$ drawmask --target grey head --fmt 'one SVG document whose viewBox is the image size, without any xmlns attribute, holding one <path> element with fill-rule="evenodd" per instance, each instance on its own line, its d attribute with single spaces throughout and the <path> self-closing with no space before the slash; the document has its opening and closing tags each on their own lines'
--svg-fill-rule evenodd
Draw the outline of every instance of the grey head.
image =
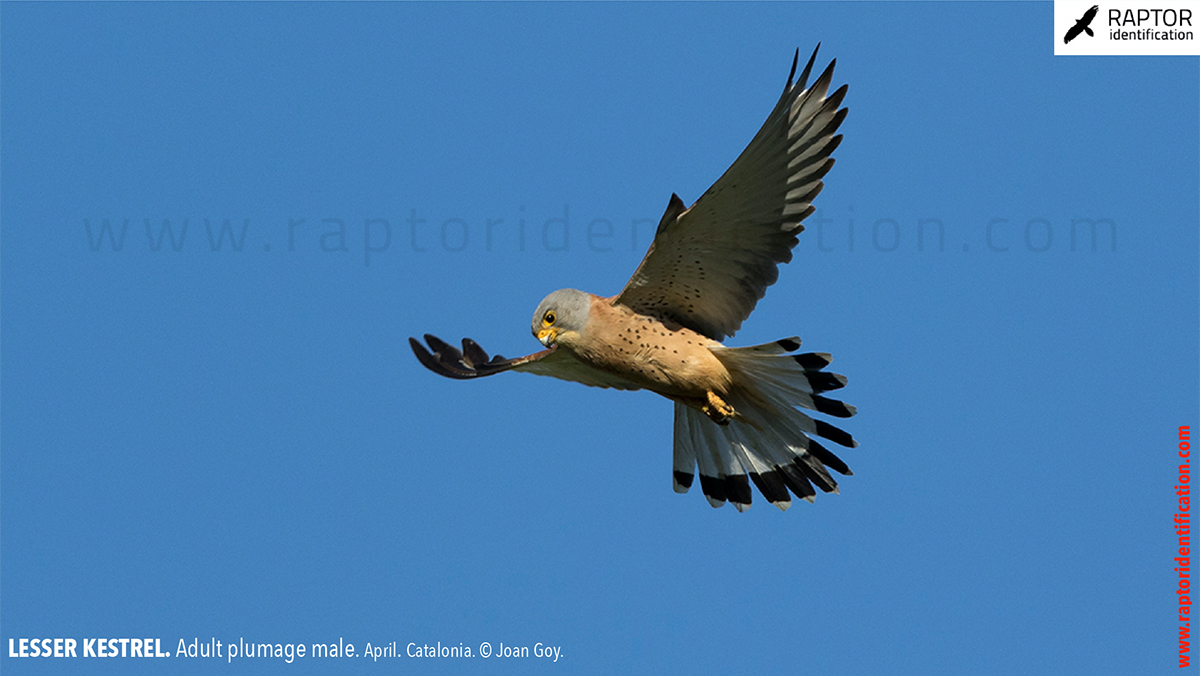
<svg viewBox="0 0 1200 676">
<path fill-rule="evenodd" d="M 551 293 L 541 301 L 532 318 L 531 331 L 542 343 L 548 347 L 561 342 L 569 347 L 585 328 L 589 318 L 592 299 L 592 295 L 575 289 L 561 289 Z"/>
</svg>

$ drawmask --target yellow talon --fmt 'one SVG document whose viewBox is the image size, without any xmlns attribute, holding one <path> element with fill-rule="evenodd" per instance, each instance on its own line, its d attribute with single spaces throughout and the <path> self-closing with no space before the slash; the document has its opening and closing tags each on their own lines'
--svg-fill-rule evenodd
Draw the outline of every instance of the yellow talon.
<svg viewBox="0 0 1200 676">
<path fill-rule="evenodd" d="M 736 410 L 719 396 L 711 390 L 707 392 L 707 403 L 701 407 L 702 412 L 717 424 L 722 425 L 728 425 L 730 421 L 736 414 Z"/>
</svg>

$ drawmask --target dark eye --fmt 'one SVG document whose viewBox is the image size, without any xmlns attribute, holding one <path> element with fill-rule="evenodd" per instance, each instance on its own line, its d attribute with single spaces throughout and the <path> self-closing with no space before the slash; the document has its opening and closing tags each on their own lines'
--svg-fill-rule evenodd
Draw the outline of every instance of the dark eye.
<svg viewBox="0 0 1200 676">
<path fill-rule="evenodd" d="M 550 325 L 555 323 L 556 319 L 556 314 L 552 311 L 548 311 L 544 316 L 543 320 L 545 324 Z"/>
</svg>

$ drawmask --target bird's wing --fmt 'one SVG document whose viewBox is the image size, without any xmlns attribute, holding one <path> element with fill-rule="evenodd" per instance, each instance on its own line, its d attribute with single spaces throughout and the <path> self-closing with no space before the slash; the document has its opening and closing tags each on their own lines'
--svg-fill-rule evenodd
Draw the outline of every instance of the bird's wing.
<svg viewBox="0 0 1200 676">
<path fill-rule="evenodd" d="M 805 88 L 816 55 L 815 50 L 799 79 L 793 82 L 796 60 L 783 94 L 764 124 L 732 166 L 689 208 L 674 194 L 647 254 L 623 290 L 612 300 L 636 311 L 685 326 L 719 341 L 735 332 L 778 276 L 778 264 L 789 261 L 804 219 L 814 210 L 810 203 L 824 186 L 821 180 L 835 162 L 830 155 L 843 138 L 835 133 L 848 111 L 839 108 L 848 87 L 844 86 L 826 97 L 836 60 L 832 62 L 810 87 Z"/>
<path fill-rule="evenodd" d="M 464 337 L 461 350 L 427 333 L 424 337 L 429 346 L 428 350 L 418 339 L 410 337 L 409 342 L 418 360 L 427 368 L 437 374 L 454 379 L 470 379 L 492 375 L 509 370 L 527 372 L 585 384 L 589 386 L 627 390 L 637 390 L 641 387 L 620 377 L 584 364 L 566 351 L 556 347 L 519 358 L 506 359 L 498 355 L 491 357 L 473 340 Z"/>
<path fill-rule="evenodd" d="M 1071 28 L 1068 31 L 1064 37 L 1064 44 L 1068 43 L 1079 35 L 1083 30 L 1083 25 L 1082 21 L 1077 23 Z"/>
<path fill-rule="evenodd" d="M 1099 10 L 1098 5 L 1093 5 L 1084 15 L 1081 20 L 1085 25 L 1090 24 L 1095 17 Z"/>
</svg>

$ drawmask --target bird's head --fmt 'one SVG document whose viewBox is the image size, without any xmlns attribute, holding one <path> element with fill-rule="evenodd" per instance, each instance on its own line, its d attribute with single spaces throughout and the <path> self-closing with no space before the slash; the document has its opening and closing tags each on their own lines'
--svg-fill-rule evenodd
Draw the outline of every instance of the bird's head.
<svg viewBox="0 0 1200 676">
<path fill-rule="evenodd" d="M 569 348 L 576 344 L 589 319 L 592 299 L 590 294 L 574 289 L 561 289 L 550 294 L 542 300 L 532 318 L 531 331 L 543 345 L 549 347 L 559 344 Z"/>
</svg>

